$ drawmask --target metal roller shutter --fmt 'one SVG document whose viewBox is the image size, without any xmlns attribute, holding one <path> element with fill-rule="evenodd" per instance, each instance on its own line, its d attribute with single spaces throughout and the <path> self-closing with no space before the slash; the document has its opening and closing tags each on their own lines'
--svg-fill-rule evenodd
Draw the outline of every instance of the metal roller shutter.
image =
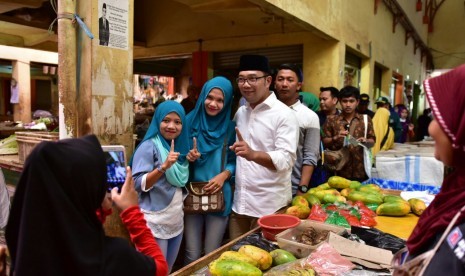
<svg viewBox="0 0 465 276">
<path fill-rule="evenodd" d="M 286 63 L 291 63 L 302 64 L 303 56 L 303 45 L 292 45 L 290 46 L 277 47 L 269 48 L 264 48 L 258 49 L 237 51 L 225 52 L 217 52 L 213 54 L 213 65 L 216 70 L 227 69 L 237 69 L 239 66 L 239 60 L 241 55 L 248 54 L 257 54 L 267 56 L 271 67 L 275 67 L 281 64 Z"/>
</svg>

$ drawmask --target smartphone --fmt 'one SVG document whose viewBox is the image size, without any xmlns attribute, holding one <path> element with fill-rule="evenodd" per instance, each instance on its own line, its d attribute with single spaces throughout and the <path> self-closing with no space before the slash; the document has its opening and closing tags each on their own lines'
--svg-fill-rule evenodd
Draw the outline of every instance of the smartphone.
<svg viewBox="0 0 465 276">
<path fill-rule="evenodd" d="M 107 146 L 102 146 L 102 151 L 103 149 L 105 157 L 107 172 L 107 188 L 110 192 L 113 188 L 117 187 L 120 193 L 121 188 L 125 181 L 126 175 L 126 157 L 125 150 L 124 146 L 120 145 L 111 145 Z"/>
</svg>

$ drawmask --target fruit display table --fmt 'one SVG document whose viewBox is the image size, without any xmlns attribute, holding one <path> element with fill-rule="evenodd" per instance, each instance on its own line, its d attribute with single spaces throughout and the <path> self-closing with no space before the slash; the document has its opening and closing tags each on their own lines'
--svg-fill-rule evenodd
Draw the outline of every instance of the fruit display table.
<svg viewBox="0 0 465 276">
<path fill-rule="evenodd" d="M 377 216 L 376 220 L 378 224 L 375 228 L 387 233 L 397 236 L 403 239 L 407 239 L 413 230 L 418 220 L 417 216 L 413 214 L 408 214 L 407 216 L 401 217 L 397 217 Z M 209 263 L 216 259 L 224 252 L 228 250 L 241 239 L 251 234 L 262 231 L 258 227 L 241 236 L 236 239 L 232 240 L 226 244 L 211 253 L 184 267 L 174 272 L 170 275 L 180 276 L 185 275 L 196 275 L 195 273 L 207 267 Z"/>
<path fill-rule="evenodd" d="M 23 162 L 22 164 L 19 160 L 19 156 L 16 154 L 14 155 L 0 155 L 0 168 L 3 168 L 9 170 L 18 172 L 22 172 L 23 168 Z"/>
<path fill-rule="evenodd" d="M 170 275 L 177 276 L 192 275 L 196 275 L 195 273 L 207 267 L 209 263 L 216 259 L 220 257 L 223 252 L 227 251 L 240 240 L 245 237 L 252 234 L 260 231 L 260 227 L 257 227 L 244 234 L 233 240 L 232 240 L 216 250 L 207 255 L 206 255 L 201 258 L 182 268 L 170 274 Z"/>
</svg>

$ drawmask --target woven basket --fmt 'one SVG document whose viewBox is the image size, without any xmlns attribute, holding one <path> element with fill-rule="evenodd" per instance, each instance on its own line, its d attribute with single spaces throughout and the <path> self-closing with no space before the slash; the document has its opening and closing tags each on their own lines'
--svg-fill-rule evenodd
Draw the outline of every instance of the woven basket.
<svg viewBox="0 0 465 276">
<path fill-rule="evenodd" d="M 38 132 L 16 132 L 16 138 L 18 145 L 18 152 L 19 162 L 24 163 L 28 156 L 32 151 L 35 146 L 41 142 L 46 141 L 55 141 L 59 140 L 59 133 L 55 132 L 42 132 L 36 131 Z"/>
</svg>

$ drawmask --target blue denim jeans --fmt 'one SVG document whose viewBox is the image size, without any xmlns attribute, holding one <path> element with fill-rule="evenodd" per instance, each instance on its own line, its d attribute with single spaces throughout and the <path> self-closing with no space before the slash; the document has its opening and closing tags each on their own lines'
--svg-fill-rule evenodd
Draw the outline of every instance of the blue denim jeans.
<svg viewBox="0 0 465 276">
<path fill-rule="evenodd" d="M 228 216 L 221 216 L 197 214 L 185 214 L 184 232 L 186 249 L 184 261 L 185 265 L 186 265 L 198 259 L 202 256 L 202 251 L 207 254 L 219 248 L 221 245 L 228 221 Z M 202 235 L 205 230 L 205 236 Z"/>
<path fill-rule="evenodd" d="M 182 239 L 183 235 L 182 233 L 177 236 L 169 239 L 160 239 L 156 238 L 156 240 L 164 256 L 167 261 L 170 273 L 174 264 L 178 254 Z"/>
</svg>

